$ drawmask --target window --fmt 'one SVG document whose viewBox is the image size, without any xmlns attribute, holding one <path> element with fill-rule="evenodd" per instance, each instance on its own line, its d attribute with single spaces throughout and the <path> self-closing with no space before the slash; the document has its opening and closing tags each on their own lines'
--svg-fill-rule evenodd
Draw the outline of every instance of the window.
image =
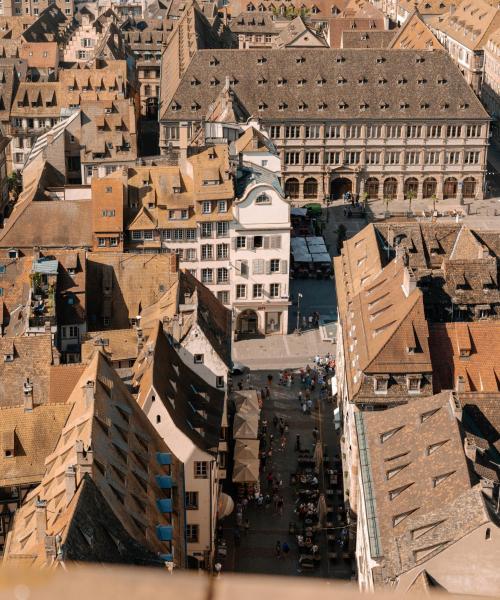
<svg viewBox="0 0 500 600">
<path fill-rule="evenodd" d="M 217 222 L 216 226 L 217 230 L 217 237 L 224 237 L 228 236 L 229 230 L 229 223 L 227 222 Z"/>
<path fill-rule="evenodd" d="M 227 201 L 225 200 L 219 200 L 217 204 L 219 213 L 226 213 L 227 211 Z"/>
<path fill-rule="evenodd" d="M 420 158 L 420 152 L 418 151 L 411 151 L 406 153 L 405 160 L 405 164 L 410 165 L 415 165 L 419 164 Z"/>
<path fill-rule="evenodd" d="M 201 246 L 201 260 L 212 260 L 213 258 L 213 246 L 209 244 L 205 244 Z"/>
<path fill-rule="evenodd" d="M 204 355 L 202 354 L 195 354 L 194 357 L 194 363 L 197 364 L 203 364 L 204 362 Z"/>
<path fill-rule="evenodd" d="M 224 267 L 217 269 L 217 284 L 227 283 L 229 279 L 228 273 L 228 269 Z"/>
<path fill-rule="evenodd" d="M 276 283 L 272 283 L 271 285 L 270 283 L 270 297 L 273 298 L 278 298 L 280 295 L 280 284 Z"/>
<path fill-rule="evenodd" d="M 197 492 L 186 492 L 185 495 L 185 508 L 188 510 L 197 510 L 199 507 L 199 493 Z"/>
<path fill-rule="evenodd" d="M 431 125 L 433 126 L 428 126 L 428 137 L 433 138 L 437 138 L 441 137 L 442 128 L 441 125 Z"/>
<path fill-rule="evenodd" d="M 258 299 L 263 297 L 263 285 L 261 284 L 254 284 L 253 287 L 253 297 L 254 299 Z"/>
<path fill-rule="evenodd" d="M 461 126 L 459 125 L 448 125 L 447 128 L 447 137 L 451 138 L 455 138 L 460 137 L 461 133 Z"/>
<path fill-rule="evenodd" d="M 252 261 L 253 275 L 260 274 L 264 274 L 265 270 L 265 261 L 262 259 L 256 259 Z"/>
<path fill-rule="evenodd" d="M 366 155 L 366 163 L 374 165 L 375 164 L 379 164 L 380 162 L 380 152 L 367 152 Z"/>
<path fill-rule="evenodd" d="M 217 259 L 219 260 L 224 259 L 228 259 L 229 255 L 229 245 L 227 244 L 217 244 Z"/>
<path fill-rule="evenodd" d="M 205 214 L 210 214 L 211 212 L 211 202 L 209 201 L 203 201 L 202 206 L 202 213 Z"/>
<path fill-rule="evenodd" d="M 185 236 L 186 240 L 192 241 L 196 240 L 196 230 L 194 229 L 189 229 L 185 230 Z"/>
<path fill-rule="evenodd" d="M 325 138 L 340 138 L 340 126 L 338 125 L 327 125 L 325 128 Z"/>
<path fill-rule="evenodd" d="M 219 388 L 223 388 L 225 383 L 224 381 L 224 377 L 222 376 L 216 376 L 216 387 Z"/>
<path fill-rule="evenodd" d="M 408 125 L 406 128 L 406 136 L 409 138 L 417 138 L 421 137 L 421 126 L 419 125 Z"/>
<path fill-rule="evenodd" d="M 399 125 L 389 125 L 387 128 L 387 137 L 393 139 L 402 137 L 401 136 L 401 126 Z"/>
<path fill-rule="evenodd" d="M 270 127 L 270 137 L 273 139 L 279 139 L 281 136 L 281 126 L 277 125 L 274 125 Z"/>
<path fill-rule="evenodd" d="M 202 272 L 202 283 L 207 283 L 209 284 L 213 282 L 213 270 L 209 268 L 204 268 L 206 269 L 202 269 L 201 274 Z"/>
<path fill-rule="evenodd" d="M 237 284 L 236 289 L 236 298 L 239 299 L 245 299 L 246 297 L 246 284 Z"/>
<path fill-rule="evenodd" d="M 326 152 L 325 159 L 325 160 L 327 164 L 340 164 L 341 153 L 337 151 L 338 152 Z"/>
<path fill-rule="evenodd" d="M 346 126 L 346 136 L 347 138 L 356 139 L 361 137 L 361 126 L 357 125 Z"/>
<path fill-rule="evenodd" d="M 151 230 L 144 230 L 143 233 L 144 240 L 152 240 L 153 238 L 153 231 Z"/>
<path fill-rule="evenodd" d="M 201 223 L 201 237 L 204 238 L 208 238 L 212 237 L 212 223 Z"/>
<path fill-rule="evenodd" d="M 263 236 L 254 236 L 253 239 L 253 245 L 254 249 L 262 248 L 263 246 Z"/>
<path fill-rule="evenodd" d="M 319 160 L 320 154 L 318 151 L 311 151 L 309 152 L 305 152 L 305 164 L 308 165 L 315 165 L 319 164 Z"/>
<path fill-rule="evenodd" d="M 106 246 L 106 238 L 100 237 L 98 239 L 98 245 L 99 247 L 103 247 Z"/>
<path fill-rule="evenodd" d="M 445 160 L 446 164 L 458 164 L 460 159 L 460 152 L 456 151 L 451 151 L 453 152 L 446 152 Z"/>
<path fill-rule="evenodd" d="M 292 126 L 285 126 L 285 138 L 291 139 L 295 139 L 300 137 L 300 126 L 294 125 L 290 125 Z"/>
<path fill-rule="evenodd" d="M 217 299 L 223 304 L 229 304 L 229 292 L 226 290 L 222 291 L 217 292 Z"/>
<path fill-rule="evenodd" d="M 466 130 L 466 137 L 480 137 L 481 133 L 481 126 L 479 125 L 467 125 Z"/>
<path fill-rule="evenodd" d="M 236 241 L 236 248 L 238 249 L 242 249 L 246 248 L 246 237 L 244 236 L 237 236 Z"/>
<path fill-rule="evenodd" d="M 255 201 L 256 204 L 271 204 L 271 200 L 270 196 L 265 193 L 262 193 L 258 195 Z"/>
<path fill-rule="evenodd" d="M 431 165 L 435 165 L 439 163 L 439 152 L 437 151 L 429 151 L 431 152 L 426 152 L 425 157 L 425 163 Z"/>
<path fill-rule="evenodd" d="M 407 385 L 409 392 L 420 392 L 421 382 L 421 378 L 419 377 L 409 377 L 408 380 Z"/>
<path fill-rule="evenodd" d="M 478 164 L 480 160 L 480 152 L 478 151 L 469 151 L 465 153 L 465 161 L 464 159 L 465 164 Z"/>
<path fill-rule="evenodd" d="M 196 261 L 197 259 L 197 253 L 195 248 L 186 248 L 184 252 L 184 259 L 187 261 Z"/>
<path fill-rule="evenodd" d="M 175 229 L 171 231 L 172 235 L 172 239 L 175 241 L 181 241 L 183 238 L 183 230 L 181 229 Z"/>
<path fill-rule="evenodd" d="M 280 260 L 278 259 L 271 259 L 270 262 L 270 273 L 279 273 L 280 271 Z"/>
<path fill-rule="evenodd" d="M 320 126 L 318 125 L 309 125 L 305 126 L 305 138 L 312 139 L 316 139 L 320 137 Z"/>
<path fill-rule="evenodd" d="M 198 543 L 199 537 L 199 525 L 195 524 L 186 524 L 186 538 L 188 543 Z"/>
<path fill-rule="evenodd" d="M 354 152 L 346 152 L 345 155 L 345 163 L 348 164 L 358 164 L 360 159 L 360 152 L 356 151 Z"/>
<path fill-rule="evenodd" d="M 300 164 L 300 152 L 285 152 L 285 164 L 288 165 L 296 165 Z"/>
<path fill-rule="evenodd" d="M 367 138 L 372 139 L 376 138 L 380 138 L 381 136 L 382 127 L 379 125 L 368 125 L 367 128 Z"/>
</svg>

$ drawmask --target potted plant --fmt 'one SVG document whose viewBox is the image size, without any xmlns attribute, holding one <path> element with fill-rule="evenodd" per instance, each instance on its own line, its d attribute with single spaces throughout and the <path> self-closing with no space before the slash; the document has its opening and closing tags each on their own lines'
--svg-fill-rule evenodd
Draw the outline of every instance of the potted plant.
<svg viewBox="0 0 500 600">
<path fill-rule="evenodd" d="M 411 189 L 407 192 L 406 197 L 407 201 L 408 199 L 409 205 L 408 216 L 410 216 L 413 214 L 412 211 L 412 202 L 416 195 L 414 190 L 412 189 Z"/>
</svg>

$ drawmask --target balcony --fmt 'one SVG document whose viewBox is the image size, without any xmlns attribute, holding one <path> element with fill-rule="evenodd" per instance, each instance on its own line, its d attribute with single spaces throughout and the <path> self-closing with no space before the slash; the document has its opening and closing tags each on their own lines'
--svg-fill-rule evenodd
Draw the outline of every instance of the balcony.
<svg viewBox="0 0 500 600">
<path fill-rule="evenodd" d="M 163 542 L 172 541 L 173 537 L 173 527 L 169 525 L 158 525 L 156 528 L 157 536 L 160 541 L 165 541 Z"/>
<path fill-rule="evenodd" d="M 173 485 L 173 481 L 171 476 L 169 475 L 158 475 L 160 476 L 156 476 L 156 481 L 160 489 L 172 489 Z"/>
<path fill-rule="evenodd" d="M 173 512 L 172 500 L 167 498 L 165 499 L 160 499 L 156 501 L 158 509 L 161 513 L 164 513 L 169 514 Z"/>
</svg>

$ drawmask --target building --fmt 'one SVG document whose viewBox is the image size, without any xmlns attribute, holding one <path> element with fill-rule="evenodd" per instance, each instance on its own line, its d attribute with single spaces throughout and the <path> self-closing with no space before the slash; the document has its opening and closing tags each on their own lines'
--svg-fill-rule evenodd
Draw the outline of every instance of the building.
<svg viewBox="0 0 500 600">
<path fill-rule="evenodd" d="M 327 33 L 328 45 L 333 48 L 342 48 L 342 42 L 343 34 L 354 30 L 364 32 L 371 32 L 388 31 L 388 26 L 387 19 L 381 15 L 377 18 L 363 17 L 356 17 L 340 16 L 327 19 Z"/>
<path fill-rule="evenodd" d="M 125 176 L 119 177 L 115 175 L 102 178 L 93 177 L 91 183 L 93 203 L 93 251 L 106 251 L 119 252 L 123 251 L 123 237 L 124 221 L 125 199 L 126 192 L 125 187 L 126 180 Z"/>
<path fill-rule="evenodd" d="M 480 595 L 497 593 L 500 583 L 495 561 L 498 555 L 499 523 L 491 487 L 472 473 L 473 453 L 468 437 L 463 442 L 461 421 L 464 417 L 460 397 L 450 392 L 443 393 L 384 411 L 358 413 L 356 418 L 361 468 L 359 475 L 360 507 L 356 552 L 360 587 L 364 590 L 376 590 L 386 587 L 402 592 L 436 588 L 452 593 Z"/>
<path fill-rule="evenodd" d="M 484 0 L 474 0 L 474 2 L 462 2 L 457 7 L 442 15 L 429 18 L 427 23 L 443 46 L 448 52 L 453 60 L 458 66 L 462 74 L 475 93 L 479 95 L 481 90 L 484 67 L 484 49 L 490 37 L 500 26 L 500 15 L 499 10 Z"/>
<path fill-rule="evenodd" d="M 8 147 L 11 139 L 5 136 L 0 133 L 0 224 L 3 224 L 4 218 L 8 215 L 10 208 L 9 203 L 10 199 L 9 190 L 8 168 L 7 165 Z"/>
<path fill-rule="evenodd" d="M 385 48 L 389 47 L 396 33 L 394 30 L 383 30 L 379 31 L 363 30 L 357 30 L 353 31 L 345 30 L 342 33 L 341 43 L 340 48 Z"/>
<path fill-rule="evenodd" d="M 405 20 L 401 28 L 395 32 L 388 48 L 403 49 L 427 50 L 434 49 L 439 50 L 443 49 L 442 45 L 426 24 L 417 9 Z"/>
<path fill-rule="evenodd" d="M 484 47 L 484 72 L 481 90 L 481 99 L 492 118 L 492 125 L 491 130 L 492 136 L 497 142 L 500 138 L 500 131 L 498 121 L 500 113 L 500 68 L 499 64 L 500 50 L 500 30 L 496 30 L 489 38 Z"/>
<path fill-rule="evenodd" d="M 160 147 L 164 154 L 179 146 L 179 124 L 185 122 L 192 137 L 203 121 L 217 121 L 210 104 L 225 93 L 237 120 L 244 121 L 256 114 L 280 152 L 285 195 L 294 200 L 320 200 L 340 197 L 347 191 L 371 198 L 443 198 L 469 199 L 482 198 L 489 124 L 489 117 L 446 53 L 432 51 L 368 49 L 290 49 L 286 51 L 264 50 L 209 50 L 197 52 L 192 58 L 181 82 L 173 86 L 168 63 L 164 63 L 165 83 L 162 92 Z M 311 76 L 311 63 L 315 74 Z"/>
<path fill-rule="evenodd" d="M 110 10 L 104 11 L 98 18 L 88 9 L 83 10 L 79 12 L 79 21 L 78 26 L 74 28 L 64 45 L 63 54 L 63 59 L 65 63 L 72 64 L 85 64 L 98 58 L 108 43 L 112 46 L 108 49 L 112 52 L 115 59 L 125 59 L 126 55 L 124 46 L 123 39 L 117 26 L 118 18 L 116 14 Z"/>
<path fill-rule="evenodd" d="M 84 561 L 152 565 L 161 566 L 168 562 L 184 567 L 184 497 L 182 467 L 152 426 L 104 356 L 97 353 L 85 369 L 69 398 L 71 410 L 54 450 L 45 461 L 45 472 L 40 485 L 29 493 L 15 515 L 12 529 L 5 544 L 4 564 L 16 563 L 22 556 L 24 564 L 42 567 L 55 567 L 60 562 Z M 57 473 L 62 474 L 62 485 L 58 482 Z"/>
<path fill-rule="evenodd" d="M 435 16 L 444 15 L 455 8 L 455 3 L 450 0 L 420 0 L 416 3 L 408 0 L 373 0 L 372 4 L 384 13 L 388 17 L 400 27 L 401 27 L 416 9 L 423 17 L 426 22 Z"/>
<path fill-rule="evenodd" d="M 168 442 L 173 455 L 183 464 L 186 516 L 186 530 L 187 552 L 193 566 L 200 566 L 211 569 L 215 548 L 215 536 L 220 482 L 218 452 L 224 407 L 224 392 L 209 386 L 177 356 L 173 343 L 169 340 L 158 322 L 134 367 L 134 376 L 132 384 L 137 391 L 137 402 L 163 439 Z"/>
</svg>

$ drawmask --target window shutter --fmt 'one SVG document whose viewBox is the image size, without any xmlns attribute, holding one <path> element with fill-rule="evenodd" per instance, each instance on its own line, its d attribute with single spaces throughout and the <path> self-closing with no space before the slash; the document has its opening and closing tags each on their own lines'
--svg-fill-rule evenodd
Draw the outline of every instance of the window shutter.
<svg viewBox="0 0 500 600">
<path fill-rule="evenodd" d="M 270 244 L 271 236 L 264 236 L 263 241 L 263 245 L 264 249 L 268 249 L 270 248 Z"/>
<path fill-rule="evenodd" d="M 265 263 L 266 267 L 266 274 L 271 274 L 271 263 L 270 261 L 266 261 Z"/>
<path fill-rule="evenodd" d="M 281 247 L 281 236 L 279 235 L 275 236 L 272 236 L 271 243 L 271 247 L 274 249 L 280 249 Z"/>
<path fill-rule="evenodd" d="M 246 260 L 242 260 L 241 263 L 241 276 L 248 278 L 248 261 Z"/>
<path fill-rule="evenodd" d="M 281 260 L 281 273 L 283 274 L 287 274 L 288 270 L 287 260 Z"/>
<path fill-rule="evenodd" d="M 253 274 L 259 274 L 259 259 L 253 259 L 252 264 L 252 270 Z"/>
<path fill-rule="evenodd" d="M 249 236 L 248 238 L 247 236 L 247 245 L 249 250 L 253 250 L 254 246 L 254 240 L 253 236 Z"/>
<path fill-rule="evenodd" d="M 232 239 L 232 249 L 235 250 L 237 249 L 237 239 L 236 237 Z"/>
</svg>

